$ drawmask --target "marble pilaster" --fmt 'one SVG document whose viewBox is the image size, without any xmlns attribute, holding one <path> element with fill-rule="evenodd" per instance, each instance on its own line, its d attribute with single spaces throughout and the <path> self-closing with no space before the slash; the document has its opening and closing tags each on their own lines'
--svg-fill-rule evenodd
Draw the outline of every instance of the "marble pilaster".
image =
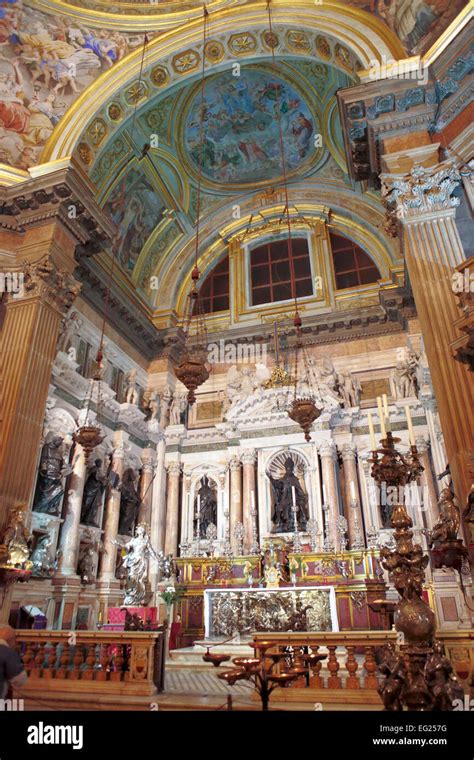
<svg viewBox="0 0 474 760">
<path fill-rule="evenodd" d="M 174 558 L 178 553 L 179 514 L 179 488 L 182 465 L 178 462 L 170 462 L 166 467 L 168 475 L 167 482 L 167 501 L 166 520 L 165 543 L 164 554 L 172 554 Z"/>
<path fill-rule="evenodd" d="M 345 515 L 348 522 L 349 548 L 353 548 L 356 541 L 356 521 L 358 524 L 359 540 L 363 541 L 364 537 L 362 514 L 359 495 L 358 476 L 356 460 L 356 446 L 351 443 L 347 443 L 342 446 L 341 450 L 345 480 Z M 351 483 L 354 483 L 355 499 L 352 499 L 351 490 Z M 359 545 L 355 548 L 362 548 Z"/>
<path fill-rule="evenodd" d="M 243 473 L 243 514 L 244 536 L 244 552 L 249 551 L 253 541 L 253 519 L 251 514 L 252 504 L 252 491 L 254 494 L 256 508 L 257 505 L 255 466 L 257 455 L 255 449 L 247 449 L 242 452 L 241 457 Z"/>
<path fill-rule="evenodd" d="M 236 457 L 232 457 L 229 462 L 230 474 L 230 538 L 232 546 L 234 552 L 237 553 L 237 542 L 234 536 L 235 525 L 240 522 L 243 522 L 242 485 L 241 461 Z"/>
</svg>

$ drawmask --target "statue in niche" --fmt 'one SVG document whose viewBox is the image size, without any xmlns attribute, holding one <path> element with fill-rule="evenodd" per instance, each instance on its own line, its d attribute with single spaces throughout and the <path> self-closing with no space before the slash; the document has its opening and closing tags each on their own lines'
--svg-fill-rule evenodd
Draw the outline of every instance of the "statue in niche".
<svg viewBox="0 0 474 760">
<path fill-rule="evenodd" d="M 87 584 L 91 583 L 95 580 L 94 567 L 94 550 L 91 546 L 85 548 L 81 554 L 78 564 L 78 573 L 83 584 Z"/>
<path fill-rule="evenodd" d="M 200 538 L 206 539 L 208 527 L 212 524 L 217 526 L 217 496 L 215 490 L 210 484 L 207 476 L 203 476 L 201 480 L 201 486 L 198 491 L 199 501 L 200 533 Z M 196 497 L 194 506 L 195 514 L 198 512 L 198 500 Z M 197 519 L 194 524 L 197 525 Z"/>
<path fill-rule="evenodd" d="M 136 369 L 132 369 L 127 373 L 126 378 L 126 383 L 125 402 L 129 404 L 137 405 L 139 398 L 136 381 L 137 371 Z"/>
<path fill-rule="evenodd" d="M 26 569 L 31 569 L 30 554 L 30 541 L 24 523 L 24 511 L 20 508 L 11 510 L 7 525 L 1 543 L 6 550 L 6 565 Z"/>
<path fill-rule="evenodd" d="M 140 499 L 138 491 L 137 476 L 133 468 L 128 468 L 123 475 L 122 482 L 120 488 L 121 493 L 119 525 L 118 531 L 119 535 L 132 535 L 132 531 L 138 512 L 140 504 Z"/>
<path fill-rule="evenodd" d="M 40 577 L 50 577 L 56 568 L 57 563 L 51 559 L 51 552 L 52 542 L 49 534 L 44 534 L 38 537 L 35 548 L 31 554 L 30 559 L 32 563 L 33 576 Z"/>
<path fill-rule="evenodd" d="M 170 408 L 169 425 L 177 425 L 182 424 L 182 418 L 187 406 L 187 395 L 184 393 L 179 393 L 175 392 Z"/>
<path fill-rule="evenodd" d="M 72 472 L 72 467 L 64 462 L 63 449 L 63 439 L 60 435 L 55 435 L 50 442 L 45 443 L 42 450 L 40 461 L 38 478 L 33 505 L 33 511 L 59 516 L 60 507 L 64 491 L 62 483 L 64 477 L 68 475 Z"/>
<path fill-rule="evenodd" d="M 294 489 L 296 505 L 298 526 L 299 530 L 305 530 L 307 522 L 309 518 L 307 502 L 308 500 L 298 478 L 294 473 L 294 460 L 289 456 L 285 461 L 285 475 L 280 478 L 274 478 L 267 472 L 272 488 L 273 496 L 273 504 L 271 517 L 273 525 L 272 532 L 279 533 L 294 532 L 295 528 L 295 524 L 293 510 L 293 487 Z"/>
<path fill-rule="evenodd" d="M 360 399 L 361 387 L 359 381 L 353 378 L 350 372 L 340 372 L 337 377 L 339 391 L 342 398 L 344 407 L 347 408 L 357 407 L 360 403 Z"/>
<path fill-rule="evenodd" d="M 98 524 L 98 516 L 102 503 L 104 491 L 107 483 L 107 479 L 102 470 L 102 459 L 96 459 L 92 468 L 90 468 L 84 488 L 82 504 L 81 516 L 80 520 L 81 524 L 88 525 L 94 527 L 100 527 Z"/>
</svg>

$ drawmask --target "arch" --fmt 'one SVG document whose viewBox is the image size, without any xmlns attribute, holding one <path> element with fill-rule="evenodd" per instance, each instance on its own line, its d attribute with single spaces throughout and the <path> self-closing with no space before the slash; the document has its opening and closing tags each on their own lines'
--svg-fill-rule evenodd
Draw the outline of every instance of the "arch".
<svg viewBox="0 0 474 760">
<path fill-rule="evenodd" d="M 396 59 L 406 56 L 403 47 L 396 36 L 382 21 L 367 13 L 330 1 L 315 6 L 313 0 L 301 0 L 291 7 L 279 0 L 273 8 L 273 26 L 279 40 L 278 54 L 307 55 L 310 48 L 313 58 L 316 51 L 314 34 L 326 35 L 336 43 L 329 47 L 331 60 L 326 61 L 348 72 L 348 60 L 352 60 L 352 71 L 364 69 L 384 56 Z M 75 152 L 87 129 L 110 101 L 137 80 L 143 51 L 135 50 L 98 77 L 77 99 L 57 125 L 44 148 L 41 158 L 43 162 L 70 156 Z M 213 64 L 213 71 L 242 59 L 271 57 L 271 49 L 265 45 L 265 34 L 268 30 L 268 19 L 264 3 L 259 2 L 245 6 L 245 14 L 237 7 L 219 11 L 209 22 L 209 39 L 216 38 L 215 57 L 207 56 Z M 198 47 L 202 39 L 202 22 L 200 18 L 175 29 L 163 33 L 152 40 L 147 49 L 146 76 L 146 91 L 164 92 L 178 82 L 195 77 L 201 58 Z M 307 43 L 302 52 L 287 36 L 287 31 L 302 34 Z M 105 114 L 100 126 L 107 128 L 109 140 L 113 124 Z M 135 104 L 132 99 L 128 106 L 131 114 Z M 346 60 L 342 54 L 343 48 L 350 56 Z M 157 18 L 156 26 L 162 29 Z"/>
</svg>

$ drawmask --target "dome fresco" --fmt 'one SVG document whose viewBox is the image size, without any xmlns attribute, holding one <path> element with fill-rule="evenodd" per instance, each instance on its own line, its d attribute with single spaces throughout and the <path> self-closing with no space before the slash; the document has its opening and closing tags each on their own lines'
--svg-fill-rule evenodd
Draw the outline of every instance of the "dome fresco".
<svg viewBox="0 0 474 760">
<path fill-rule="evenodd" d="M 286 168 L 288 172 L 299 169 L 313 158 L 316 152 L 315 139 L 318 128 L 315 116 L 302 94 L 292 84 L 268 72 L 243 67 L 238 77 L 234 76 L 231 70 L 222 72 L 207 81 L 202 111 L 203 145 L 200 152 L 201 104 L 201 93 L 198 86 L 190 102 L 184 123 L 184 145 L 186 156 L 193 170 L 197 173 L 201 162 L 203 175 L 215 182 L 243 183 L 268 180 L 281 174 L 281 155 L 278 113 L 281 118 L 281 125 L 285 148 Z"/>
</svg>

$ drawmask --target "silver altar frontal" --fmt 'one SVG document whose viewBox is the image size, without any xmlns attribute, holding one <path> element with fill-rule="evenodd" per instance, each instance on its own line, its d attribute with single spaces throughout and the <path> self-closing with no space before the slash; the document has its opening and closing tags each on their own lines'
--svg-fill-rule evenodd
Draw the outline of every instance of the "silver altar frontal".
<svg viewBox="0 0 474 760">
<path fill-rule="evenodd" d="M 205 637 L 231 636 L 235 634 L 250 634 L 254 632 L 303 631 L 331 631 L 335 632 L 339 630 L 334 586 L 308 586 L 296 588 L 263 588 L 205 589 L 204 597 Z"/>
</svg>

